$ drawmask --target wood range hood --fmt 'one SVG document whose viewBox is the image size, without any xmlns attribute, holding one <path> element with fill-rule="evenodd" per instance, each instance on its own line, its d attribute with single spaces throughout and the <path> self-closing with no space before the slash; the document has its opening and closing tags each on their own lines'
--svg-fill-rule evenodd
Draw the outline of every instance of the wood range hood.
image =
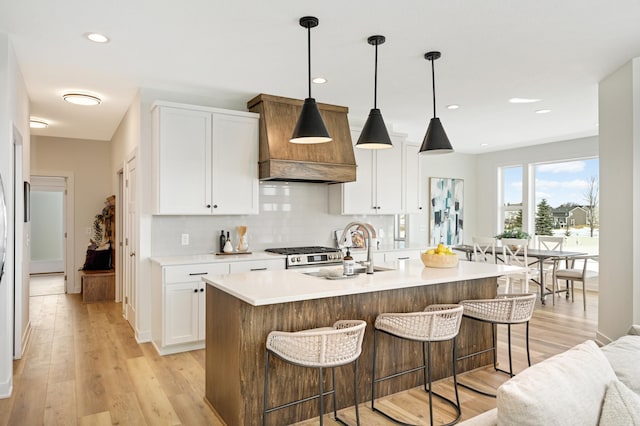
<svg viewBox="0 0 640 426">
<path fill-rule="evenodd" d="M 295 181 L 331 183 L 351 182 L 356 180 L 356 165 L 348 120 L 348 107 L 317 103 L 326 126 L 333 140 L 327 143 L 315 144 L 297 144 L 289 142 L 304 100 L 294 99 L 264 94 L 260 94 L 247 103 L 248 111 L 260 113 L 259 140 L 259 180 Z"/>
</svg>

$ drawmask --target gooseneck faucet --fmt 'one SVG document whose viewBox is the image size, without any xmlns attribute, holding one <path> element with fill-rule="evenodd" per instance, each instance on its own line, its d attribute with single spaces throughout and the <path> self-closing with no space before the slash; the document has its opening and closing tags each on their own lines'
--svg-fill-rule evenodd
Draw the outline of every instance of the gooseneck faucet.
<svg viewBox="0 0 640 426">
<path fill-rule="evenodd" d="M 344 241 L 347 233 L 352 227 L 356 226 L 360 227 L 365 231 L 368 243 L 367 246 L 367 263 L 366 274 L 373 274 L 374 272 L 373 258 L 371 252 L 373 243 L 373 239 L 376 235 L 375 230 L 372 225 L 367 223 L 354 221 L 347 224 L 343 231 L 342 235 L 339 240 L 338 243 L 340 246 L 340 242 Z"/>
</svg>

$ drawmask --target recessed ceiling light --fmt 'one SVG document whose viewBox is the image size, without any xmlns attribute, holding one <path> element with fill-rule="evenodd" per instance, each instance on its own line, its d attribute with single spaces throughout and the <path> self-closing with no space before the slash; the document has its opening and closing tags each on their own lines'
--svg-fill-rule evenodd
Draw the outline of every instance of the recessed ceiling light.
<svg viewBox="0 0 640 426">
<path fill-rule="evenodd" d="M 42 129 L 48 127 L 48 123 L 44 121 L 40 120 L 36 120 L 32 119 L 31 121 L 30 119 L 30 128 L 38 129 Z"/>
<path fill-rule="evenodd" d="M 87 33 L 86 32 L 85 37 L 91 41 L 97 43 L 107 43 L 111 40 L 108 37 L 102 34 L 98 33 Z"/>
<path fill-rule="evenodd" d="M 540 114 L 545 114 L 551 112 L 551 110 L 549 109 L 539 109 L 541 110 L 536 110 L 535 113 Z"/>
<path fill-rule="evenodd" d="M 73 104 L 86 106 L 90 106 L 97 105 L 101 103 L 101 99 L 96 96 L 86 94 L 78 93 L 67 93 L 63 95 L 63 99 L 68 102 Z"/>
<path fill-rule="evenodd" d="M 327 82 L 327 79 L 323 77 L 317 77 L 313 78 L 312 82 L 316 84 L 323 84 Z"/>
<path fill-rule="evenodd" d="M 509 103 L 519 104 L 524 103 L 533 103 L 541 101 L 539 100 L 541 99 L 525 98 L 516 98 L 518 97 L 509 99 Z"/>
<path fill-rule="evenodd" d="M 459 105 L 455 104 L 450 104 L 452 105 L 448 105 L 447 108 L 451 110 L 459 109 L 460 107 Z"/>
<path fill-rule="evenodd" d="M 490 145 L 487 143 L 481 143 L 480 146 L 482 147 L 486 147 Z"/>
</svg>

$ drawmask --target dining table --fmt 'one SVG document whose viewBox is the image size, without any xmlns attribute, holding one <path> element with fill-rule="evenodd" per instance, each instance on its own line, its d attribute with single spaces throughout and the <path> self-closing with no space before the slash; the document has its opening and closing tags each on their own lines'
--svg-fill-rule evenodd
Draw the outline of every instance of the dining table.
<svg viewBox="0 0 640 426">
<path fill-rule="evenodd" d="M 573 257 L 585 255 L 589 253 L 583 252 L 560 250 L 544 250 L 527 248 L 527 258 L 531 258 L 536 259 L 528 264 L 530 266 L 539 265 L 539 276 L 538 281 L 530 279 L 540 287 L 540 302 L 545 305 L 545 296 L 552 294 L 552 290 L 546 288 L 545 282 L 545 272 L 544 268 L 546 260 L 561 259 L 569 260 Z M 473 245 L 462 244 L 453 246 L 450 249 L 465 253 L 468 261 L 473 261 L 474 248 Z M 493 254 L 496 264 L 498 260 L 504 262 L 502 246 L 498 245 L 495 248 L 495 253 L 490 246 L 486 253 Z"/>
</svg>

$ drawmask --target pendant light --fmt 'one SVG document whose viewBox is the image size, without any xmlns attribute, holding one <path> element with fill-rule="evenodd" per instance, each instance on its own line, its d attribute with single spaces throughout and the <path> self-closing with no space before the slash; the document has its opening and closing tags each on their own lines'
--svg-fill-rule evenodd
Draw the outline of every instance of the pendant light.
<svg viewBox="0 0 640 426">
<path fill-rule="evenodd" d="M 436 107 L 435 84 L 434 61 L 441 57 L 441 53 L 437 51 L 431 51 L 424 55 L 424 59 L 431 61 L 432 75 L 433 105 L 433 118 L 431 119 L 425 136 L 419 152 L 424 153 L 436 154 L 437 153 L 448 153 L 453 152 L 453 149 L 441 123 L 439 118 L 436 117 Z"/>
<path fill-rule="evenodd" d="M 305 99 L 292 136 L 289 142 L 301 144 L 310 144 L 323 143 L 332 141 L 316 103 L 315 99 L 311 97 L 311 29 L 317 26 L 319 22 L 318 18 L 310 16 L 300 18 L 299 22 L 302 27 L 307 28 L 308 34 L 308 97 Z"/>
<path fill-rule="evenodd" d="M 375 46 L 375 62 L 374 85 L 374 106 L 371 110 L 367 120 L 363 128 L 357 143 L 355 147 L 369 149 L 387 149 L 393 147 L 381 113 L 377 106 L 377 74 L 378 52 L 378 45 L 383 44 L 386 40 L 384 36 L 380 35 L 375 35 L 368 38 L 368 43 Z"/>
</svg>

